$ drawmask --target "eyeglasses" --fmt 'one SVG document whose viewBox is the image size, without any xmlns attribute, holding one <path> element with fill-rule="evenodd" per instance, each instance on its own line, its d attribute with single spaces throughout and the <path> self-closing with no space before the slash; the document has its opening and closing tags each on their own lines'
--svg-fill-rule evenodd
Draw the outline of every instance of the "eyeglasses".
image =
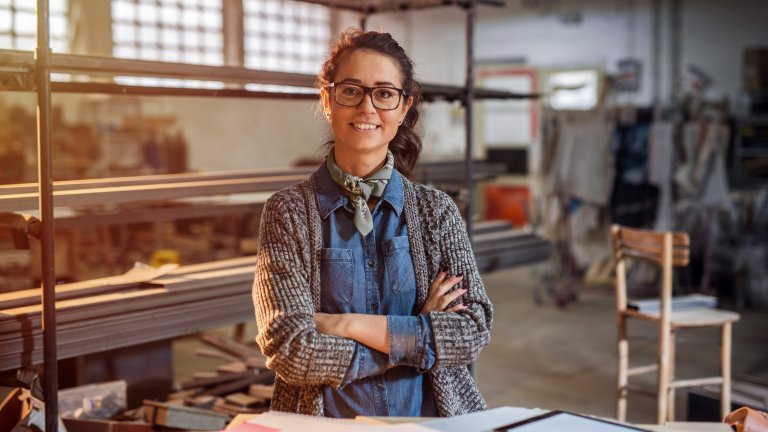
<svg viewBox="0 0 768 432">
<path fill-rule="evenodd" d="M 371 100 L 374 107 L 381 110 L 394 110 L 399 106 L 401 99 L 407 93 L 402 89 L 382 86 L 370 87 L 349 83 L 329 83 L 322 87 L 330 87 L 334 88 L 334 100 L 340 105 L 350 107 L 356 107 L 362 102 L 366 94 L 370 94 Z"/>
</svg>

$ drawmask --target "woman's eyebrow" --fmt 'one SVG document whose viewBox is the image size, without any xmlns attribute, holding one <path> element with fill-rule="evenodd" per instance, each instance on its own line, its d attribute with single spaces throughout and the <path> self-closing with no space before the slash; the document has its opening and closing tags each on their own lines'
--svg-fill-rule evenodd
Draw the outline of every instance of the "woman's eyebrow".
<svg viewBox="0 0 768 432">
<path fill-rule="evenodd" d="M 374 82 L 375 86 L 387 86 L 396 87 L 392 82 L 384 81 L 376 81 L 378 82 Z M 354 78 L 347 78 L 340 81 L 338 81 L 344 83 L 348 82 L 351 83 L 362 84 L 362 81 L 358 79 Z"/>
</svg>

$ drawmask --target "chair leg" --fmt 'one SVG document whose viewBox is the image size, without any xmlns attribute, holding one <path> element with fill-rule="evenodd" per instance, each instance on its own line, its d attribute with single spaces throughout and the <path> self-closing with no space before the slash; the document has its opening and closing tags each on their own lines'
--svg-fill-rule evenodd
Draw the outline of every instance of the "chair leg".
<svg viewBox="0 0 768 432">
<path fill-rule="evenodd" d="M 674 329 L 670 331 L 669 348 L 669 382 L 674 381 L 675 371 L 676 349 L 676 334 Z M 675 421 L 675 388 L 670 387 L 668 392 L 667 415 L 667 421 L 671 422 Z"/>
<path fill-rule="evenodd" d="M 669 329 L 662 325 L 660 329 L 658 353 L 658 378 L 657 401 L 657 424 L 664 424 L 667 418 L 668 401 L 669 391 L 669 370 L 670 364 L 669 360 L 670 342 L 670 333 Z"/>
<path fill-rule="evenodd" d="M 620 421 L 626 421 L 627 398 L 628 370 L 628 351 L 627 328 L 627 322 L 626 317 L 620 316 L 618 320 L 618 353 L 617 376 L 617 395 L 616 418 Z"/>
<path fill-rule="evenodd" d="M 732 337 L 731 328 L 731 322 L 727 322 L 722 326 L 721 347 L 721 372 L 723 380 L 721 390 L 721 419 L 725 418 L 727 414 L 731 411 L 731 335 Z"/>
</svg>

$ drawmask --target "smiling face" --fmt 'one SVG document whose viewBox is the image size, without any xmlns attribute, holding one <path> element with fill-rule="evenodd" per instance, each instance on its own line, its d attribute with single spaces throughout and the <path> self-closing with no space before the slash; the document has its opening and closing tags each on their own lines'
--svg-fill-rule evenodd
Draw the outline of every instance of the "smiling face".
<svg viewBox="0 0 768 432">
<path fill-rule="evenodd" d="M 398 108 L 391 110 L 381 110 L 373 106 L 370 95 L 366 94 L 361 103 L 355 107 L 344 106 L 337 103 L 332 95 L 338 88 L 328 88 L 323 90 L 322 97 L 325 112 L 330 114 L 329 118 L 333 129 L 335 140 L 335 156 L 338 161 L 349 160 L 359 157 L 372 157 L 382 161 L 385 159 L 387 146 L 397 133 L 400 121 L 404 118 L 412 103 L 412 98 L 403 97 Z M 370 50 L 358 49 L 342 55 L 332 82 L 357 84 L 367 87 L 381 86 L 399 88 L 403 86 L 401 73 L 396 62 L 388 56 Z"/>
</svg>

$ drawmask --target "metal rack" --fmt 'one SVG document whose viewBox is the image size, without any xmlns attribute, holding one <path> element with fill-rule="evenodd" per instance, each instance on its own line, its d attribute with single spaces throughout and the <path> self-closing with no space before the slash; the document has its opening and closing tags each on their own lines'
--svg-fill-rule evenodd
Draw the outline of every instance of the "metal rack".
<svg viewBox="0 0 768 432">
<path fill-rule="evenodd" d="M 35 91 L 37 96 L 38 150 L 39 169 L 38 184 L 39 193 L 25 199 L 38 199 L 41 225 L 40 229 L 42 276 L 42 298 L 44 365 L 44 386 L 46 430 L 57 430 L 58 406 L 57 402 L 58 384 L 55 295 L 54 234 L 52 161 L 51 142 L 51 93 L 94 93 L 167 96 L 202 96 L 295 99 L 316 99 L 317 93 L 303 91 L 274 92 L 252 91 L 243 88 L 231 89 L 202 89 L 135 86 L 98 82 L 51 82 L 51 72 L 78 74 L 92 76 L 113 76 L 124 75 L 206 80 L 238 84 L 258 83 L 304 88 L 314 88 L 314 75 L 255 70 L 241 67 L 196 65 L 66 54 L 52 54 L 49 45 L 49 0 L 37 0 L 37 47 L 34 53 L 12 50 L 0 50 L 0 90 L 13 91 Z M 476 98 L 511 99 L 536 98 L 536 94 L 520 94 L 503 91 L 474 88 L 474 31 L 477 5 L 501 6 L 505 2 L 498 0 L 383 0 L 379 1 L 305 0 L 335 8 L 355 11 L 362 14 L 361 24 L 364 28 L 367 16 L 374 13 L 423 9 L 441 6 L 457 6 L 466 10 L 466 83 L 465 87 L 424 84 L 422 90 L 425 101 L 443 100 L 461 102 L 466 108 L 466 135 L 465 178 L 469 197 L 466 209 L 467 230 L 472 233 L 472 196 L 474 172 L 472 157 L 472 101 Z"/>
</svg>

